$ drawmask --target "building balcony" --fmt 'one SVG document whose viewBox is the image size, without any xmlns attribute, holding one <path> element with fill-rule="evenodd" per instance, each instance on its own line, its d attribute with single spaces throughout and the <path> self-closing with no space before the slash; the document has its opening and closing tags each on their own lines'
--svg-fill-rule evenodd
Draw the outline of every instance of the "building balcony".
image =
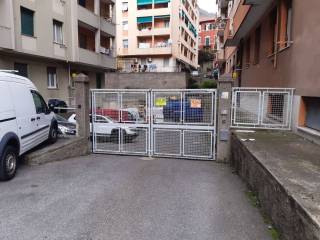
<svg viewBox="0 0 320 240">
<path fill-rule="evenodd" d="M 138 48 L 135 50 L 136 55 L 171 55 L 172 53 L 172 47 L 167 45 L 168 46 L 163 45 L 162 47 L 158 46 L 151 47 L 151 45 L 148 49 L 148 47 L 144 47 Z"/>
<path fill-rule="evenodd" d="M 94 14 L 95 13 L 79 5 L 78 6 L 78 20 L 97 29 L 99 28 L 99 24 L 100 18 L 99 16 Z"/>
<path fill-rule="evenodd" d="M 101 17 L 100 22 L 101 22 L 100 27 L 101 27 L 101 31 L 102 31 L 109 34 L 110 35 L 115 36 L 116 34 L 116 26 L 112 21 L 108 21 L 107 19 Z"/>
<path fill-rule="evenodd" d="M 116 69 L 116 59 L 112 55 L 104 53 L 99 53 L 92 51 L 86 49 L 78 48 L 79 58 L 79 62 L 87 65 L 99 67 L 109 69 Z"/>
</svg>

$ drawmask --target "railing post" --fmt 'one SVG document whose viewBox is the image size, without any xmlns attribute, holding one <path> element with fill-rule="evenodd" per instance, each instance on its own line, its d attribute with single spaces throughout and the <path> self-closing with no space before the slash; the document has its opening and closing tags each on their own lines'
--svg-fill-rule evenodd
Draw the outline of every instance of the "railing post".
<svg viewBox="0 0 320 240">
<path fill-rule="evenodd" d="M 217 117 L 218 121 L 217 128 L 217 162 L 223 162 L 227 163 L 230 159 L 230 134 L 232 103 L 232 92 L 233 82 L 231 74 L 225 74 L 220 77 L 218 81 L 218 98 Z"/>
<path fill-rule="evenodd" d="M 82 137 L 86 139 L 89 139 L 90 134 L 89 115 L 89 77 L 83 74 L 80 74 L 75 77 L 74 82 L 75 80 L 75 87 L 76 107 L 76 111 L 77 131 L 77 135 L 78 137 Z"/>
</svg>

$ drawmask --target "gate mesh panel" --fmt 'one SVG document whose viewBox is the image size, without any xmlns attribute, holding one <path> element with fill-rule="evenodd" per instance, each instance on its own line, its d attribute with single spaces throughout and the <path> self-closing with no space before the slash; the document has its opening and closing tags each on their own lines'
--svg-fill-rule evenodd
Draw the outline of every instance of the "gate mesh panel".
<svg viewBox="0 0 320 240">
<path fill-rule="evenodd" d="M 272 129 L 276 129 L 291 130 L 292 101 L 293 99 L 293 89 L 281 88 L 233 88 L 232 109 L 232 127 L 237 128 L 249 128 Z"/>
<path fill-rule="evenodd" d="M 184 107 L 183 111 L 184 123 L 189 124 L 187 123 L 204 124 L 213 124 L 213 108 L 212 93 L 197 93 L 187 92 L 185 93 L 184 102 Z"/>
<path fill-rule="evenodd" d="M 182 104 L 182 93 L 180 92 L 155 92 L 154 95 L 152 111 L 153 113 L 153 119 L 154 123 L 160 123 L 181 124 L 182 122 L 182 110 L 181 112 Z"/>
<path fill-rule="evenodd" d="M 276 125 L 283 126 L 287 125 L 287 120 L 288 122 L 287 116 L 289 101 L 289 94 L 287 93 L 282 93 L 265 92 L 263 95 L 264 102 L 263 103 L 263 109 L 262 124 L 271 125 Z"/>
<path fill-rule="evenodd" d="M 146 154 L 148 153 L 148 136 L 149 132 L 147 128 L 136 128 L 130 130 L 133 131 L 138 135 L 134 136 L 131 136 L 122 131 L 121 146 L 121 151 L 127 153 Z"/>
<path fill-rule="evenodd" d="M 235 115 L 235 122 L 238 123 L 245 124 L 243 125 L 250 124 L 259 124 L 259 117 L 260 97 L 260 92 L 236 92 L 236 109 L 234 113 Z"/>
<path fill-rule="evenodd" d="M 212 132 L 206 131 L 186 130 L 184 132 L 184 156 L 192 156 L 209 158 L 212 157 L 213 152 L 212 145 L 213 135 L 212 137 Z"/>
<path fill-rule="evenodd" d="M 155 154 L 168 155 L 181 155 L 181 130 L 177 130 L 159 129 L 155 129 L 154 132 L 154 152 Z"/>
<path fill-rule="evenodd" d="M 121 94 L 121 100 L 122 118 L 122 122 L 134 123 L 136 122 L 143 123 L 147 123 L 147 101 L 148 101 L 146 92 L 126 92 Z"/>
<path fill-rule="evenodd" d="M 112 133 L 110 136 L 109 134 L 97 133 L 94 134 L 95 140 L 96 149 L 100 151 L 119 152 L 120 150 L 120 144 L 119 146 L 120 141 L 120 137 L 119 130 L 121 129 L 114 128 Z"/>
</svg>

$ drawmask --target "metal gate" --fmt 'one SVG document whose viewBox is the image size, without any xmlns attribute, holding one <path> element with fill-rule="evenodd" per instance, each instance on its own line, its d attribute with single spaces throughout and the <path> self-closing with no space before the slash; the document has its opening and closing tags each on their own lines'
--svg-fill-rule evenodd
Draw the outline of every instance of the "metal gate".
<svg viewBox="0 0 320 240">
<path fill-rule="evenodd" d="M 92 90 L 92 113 L 90 119 L 90 126 L 92 135 L 93 149 L 93 153 L 104 153 L 169 157 L 210 160 L 214 160 L 216 155 L 216 90 L 105 90 Z"/>
</svg>

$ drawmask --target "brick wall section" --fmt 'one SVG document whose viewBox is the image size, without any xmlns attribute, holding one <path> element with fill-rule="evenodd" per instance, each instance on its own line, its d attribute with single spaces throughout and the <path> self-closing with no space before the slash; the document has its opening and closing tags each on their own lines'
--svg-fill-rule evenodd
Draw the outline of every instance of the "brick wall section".
<svg viewBox="0 0 320 240">
<path fill-rule="evenodd" d="M 105 84 L 106 88 L 111 89 L 151 89 L 149 88 L 156 89 L 182 89 L 187 88 L 187 77 L 186 73 L 179 72 L 181 73 L 106 73 L 105 80 Z"/>
<path fill-rule="evenodd" d="M 243 143 L 239 140 L 237 136 L 233 134 L 231 141 L 231 164 L 239 175 L 248 185 L 250 189 L 257 193 L 262 206 L 262 210 L 270 217 L 281 234 L 281 239 L 286 240 L 320 240 L 320 232 L 319 227 L 312 220 L 308 214 L 287 192 L 284 186 L 280 184 L 268 169 L 265 168 L 249 151 Z"/>
</svg>

